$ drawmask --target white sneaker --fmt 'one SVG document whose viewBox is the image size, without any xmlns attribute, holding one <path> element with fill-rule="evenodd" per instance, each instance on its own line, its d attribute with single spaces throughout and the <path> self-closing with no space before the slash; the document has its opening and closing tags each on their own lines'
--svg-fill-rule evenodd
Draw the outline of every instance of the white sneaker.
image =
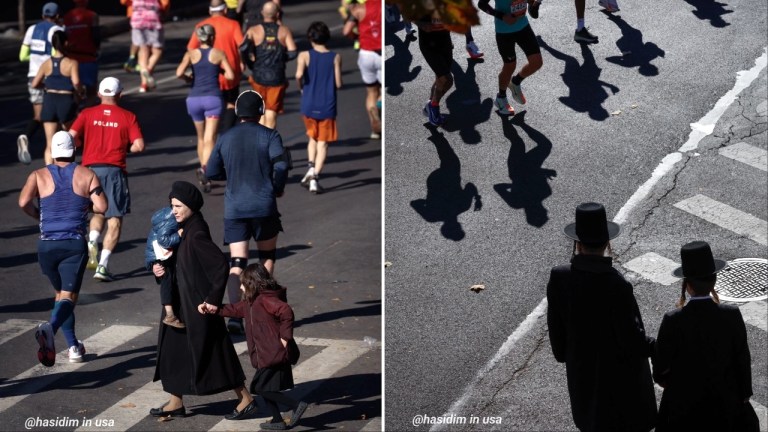
<svg viewBox="0 0 768 432">
<path fill-rule="evenodd" d="M 41 364 L 45 366 L 50 367 L 55 364 L 56 354 L 54 342 L 54 335 L 51 324 L 48 322 L 44 322 L 39 324 L 35 333 L 35 338 L 39 346 L 38 354 L 38 358 Z"/>
<path fill-rule="evenodd" d="M 310 168 L 300 182 L 300 184 L 304 187 L 309 187 L 309 183 L 310 181 L 314 176 L 314 172 L 313 168 Z"/>
<path fill-rule="evenodd" d="M 526 99 L 519 85 L 516 85 L 510 81 L 508 87 L 511 91 L 513 100 L 514 100 L 518 103 L 523 105 L 526 103 Z"/>
<path fill-rule="evenodd" d="M 82 341 L 78 340 L 78 345 L 70 347 L 68 351 L 69 362 L 73 363 L 77 363 L 82 362 L 85 354 L 85 348 Z"/>
<path fill-rule="evenodd" d="M 98 266 L 98 247 L 96 242 L 88 241 L 88 257 L 89 257 L 86 268 L 88 269 L 95 270 Z"/>
<path fill-rule="evenodd" d="M 26 164 L 31 164 L 31 156 L 28 150 L 28 144 L 29 146 L 28 137 L 24 134 L 20 134 L 17 139 L 17 145 L 18 151 L 17 155 L 20 162 Z"/>
<path fill-rule="evenodd" d="M 469 55 L 472 59 L 476 59 L 480 58 L 484 56 L 484 54 L 477 46 L 474 41 L 470 41 L 470 42 L 466 44 L 466 49 Z"/>
<path fill-rule="evenodd" d="M 607 12 L 611 13 L 620 11 L 618 4 L 616 0 L 599 0 L 598 2 L 599 6 L 603 7 Z"/>
<path fill-rule="evenodd" d="M 318 181 L 314 178 L 312 178 L 309 183 L 309 191 L 314 194 L 319 194 L 323 192 L 323 188 L 319 185 Z"/>
<path fill-rule="evenodd" d="M 495 101 L 495 105 L 499 113 L 503 115 L 514 115 L 515 113 L 514 109 L 509 103 L 506 97 L 502 98 L 497 97 Z"/>
</svg>

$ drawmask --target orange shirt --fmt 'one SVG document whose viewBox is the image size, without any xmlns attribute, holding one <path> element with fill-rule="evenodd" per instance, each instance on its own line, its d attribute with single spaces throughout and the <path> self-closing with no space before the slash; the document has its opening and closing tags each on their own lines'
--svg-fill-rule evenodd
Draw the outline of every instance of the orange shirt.
<svg viewBox="0 0 768 432">
<path fill-rule="evenodd" d="M 224 78 L 223 73 L 219 77 L 220 89 L 225 90 L 233 89 L 238 87 L 242 76 L 242 72 L 240 66 L 240 56 L 239 47 L 242 43 L 244 39 L 242 31 L 238 22 L 221 15 L 214 15 L 198 23 L 196 28 L 206 24 L 213 26 L 215 30 L 214 47 L 223 51 L 229 64 L 232 68 L 235 76 L 233 80 L 229 81 Z M 198 39 L 194 31 L 187 45 L 188 50 L 199 48 L 200 44 Z"/>
</svg>

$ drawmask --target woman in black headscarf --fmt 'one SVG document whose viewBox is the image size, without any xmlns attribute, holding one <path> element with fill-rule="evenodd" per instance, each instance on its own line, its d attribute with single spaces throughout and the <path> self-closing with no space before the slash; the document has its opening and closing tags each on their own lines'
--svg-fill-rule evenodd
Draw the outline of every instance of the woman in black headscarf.
<svg viewBox="0 0 768 432">
<path fill-rule="evenodd" d="M 173 185 L 169 197 L 173 213 L 180 227 L 181 242 L 175 254 L 178 294 L 174 299 L 174 310 L 179 310 L 179 317 L 187 326 L 182 329 L 161 325 L 159 333 L 157 363 L 154 380 L 162 380 L 163 389 L 170 394 L 170 401 L 160 407 L 150 410 L 151 416 L 186 416 L 182 395 L 206 395 L 234 389 L 239 401 L 237 408 L 224 418 L 236 421 L 256 412 L 256 403 L 244 386 L 245 376 L 236 352 L 229 337 L 223 318 L 216 315 L 202 315 L 197 312 L 197 305 L 205 302 L 212 311 L 221 306 L 229 270 L 226 258 L 217 245 L 212 241 L 209 228 L 200 211 L 203 204 L 203 196 L 194 184 L 177 180 Z M 161 277 L 164 271 L 162 265 L 155 265 L 152 270 L 156 276 Z"/>
</svg>

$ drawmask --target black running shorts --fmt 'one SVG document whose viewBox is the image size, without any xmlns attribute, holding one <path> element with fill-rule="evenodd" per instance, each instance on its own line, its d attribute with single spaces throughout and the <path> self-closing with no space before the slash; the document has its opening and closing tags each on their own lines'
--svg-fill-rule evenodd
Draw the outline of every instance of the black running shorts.
<svg viewBox="0 0 768 432">
<path fill-rule="evenodd" d="M 528 25 L 518 32 L 506 33 L 496 33 L 496 39 L 498 50 L 504 63 L 511 63 L 516 61 L 515 46 L 518 44 L 527 57 L 536 54 L 540 54 L 540 48 L 535 35 L 530 25 Z"/>
</svg>

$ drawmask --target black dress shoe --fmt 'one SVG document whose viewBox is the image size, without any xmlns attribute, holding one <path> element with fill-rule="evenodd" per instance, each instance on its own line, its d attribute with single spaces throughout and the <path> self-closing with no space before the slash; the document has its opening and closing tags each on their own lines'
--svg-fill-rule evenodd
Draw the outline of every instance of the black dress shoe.
<svg viewBox="0 0 768 432">
<path fill-rule="evenodd" d="M 157 417 L 168 417 L 166 416 L 175 417 L 185 417 L 186 415 L 185 407 L 183 406 L 177 409 L 169 411 L 163 411 L 164 405 L 158 408 L 154 408 L 150 409 L 150 415 Z"/>
<path fill-rule="evenodd" d="M 239 411 L 235 408 L 231 414 L 225 415 L 225 419 L 230 420 L 239 420 L 243 419 L 256 412 L 257 407 L 256 400 L 253 398 L 252 402 L 247 405 L 243 410 Z"/>
</svg>

